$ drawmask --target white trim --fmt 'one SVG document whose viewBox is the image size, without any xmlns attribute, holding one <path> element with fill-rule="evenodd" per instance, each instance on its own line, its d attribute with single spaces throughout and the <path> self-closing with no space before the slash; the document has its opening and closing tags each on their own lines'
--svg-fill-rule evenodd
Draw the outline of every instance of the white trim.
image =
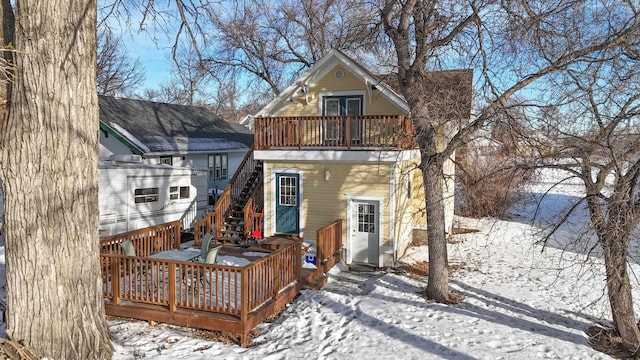
<svg viewBox="0 0 640 360">
<path fill-rule="evenodd" d="M 276 206 L 277 202 L 275 198 L 276 194 L 276 174 L 295 174 L 299 175 L 298 182 L 299 213 L 298 223 L 299 225 L 299 232 L 298 234 L 302 239 L 304 235 L 304 217 L 301 215 L 304 213 L 303 188 L 303 176 L 304 172 L 302 169 L 294 168 L 270 168 L 269 180 L 271 189 L 271 195 L 269 211 L 269 226 L 270 236 L 276 233 L 276 224 L 275 220 L 276 212 Z"/>
<path fill-rule="evenodd" d="M 382 240 L 385 235 L 382 230 L 382 216 L 383 214 L 382 209 L 384 202 L 384 197 L 377 195 L 362 195 L 346 194 L 347 202 L 346 217 L 347 221 L 346 228 L 347 233 L 346 240 L 346 258 L 345 260 L 347 264 L 351 264 L 353 260 L 352 257 L 352 245 L 354 229 L 353 226 L 354 221 L 353 216 L 354 211 L 353 206 L 353 201 L 371 201 L 378 202 L 377 210 L 378 210 L 378 242 L 378 264 L 375 264 L 379 267 L 383 266 L 383 244 Z"/>
<path fill-rule="evenodd" d="M 395 164 L 390 165 L 389 174 L 390 177 L 389 182 L 389 238 L 391 242 L 391 246 L 395 253 L 397 249 L 395 238 L 395 223 L 396 213 L 395 209 L 396 197 L 396 181 L 395 176 L 396 172 L 396 168 Z"/>
<path fill-rule="evenodd" d="M 362 111 L 361 115 L 367 115 L 366 108 L 366 94 L 364 90 L 337 90 L 335 91 L 322 91 L 318 93 L 319 98 L 318 105 L 318 115 L 322 117 L 322 109 L 324 101 L 324 97 L 338 96 L 342 97 L 357 96 L 362 96 L 361 107 L 362 105 Z"/>
<path fill-rule="evenodd" d="M 254 151 L 254 157 L 257 160 L 272 161 L 280 161 L 284 159 L 291 161 L 323 161 L 348 162 L 393 163 L 418 158 L 420 157 L 419 149 L 398 151 L 392 150 L 383 150 L 367 148 L 358 148 L 360 151 L 346 151 L 346 149 L 326 150 L 320 150 L 306 149 L 300 150 L 296 149 L 288 150 L 260 150 Z M 352 145 L 352 149 L 357 148 Z"/>
<path fill-rule="evenodd" d="M 316 79 L 321 78 L 337 65 L 340 64 L 347 70 L 366 84 L 375 84 L 375 88 L 387 99 L 408 114 L 409 112 L 409 107 L 404 98 L 392 90 L 389 86 L 370 75 L 361 65 L 350 59 L 338 50 L 332 49 L 306 72 L 294 81 L 276 97 L 258 112 L 254 117 L 268 117 L 275 116 L 281 112 L 288 101 L 300 88 L 300 84 L 306 84 L 309 88 L 313 87 Z"/>
</svg>

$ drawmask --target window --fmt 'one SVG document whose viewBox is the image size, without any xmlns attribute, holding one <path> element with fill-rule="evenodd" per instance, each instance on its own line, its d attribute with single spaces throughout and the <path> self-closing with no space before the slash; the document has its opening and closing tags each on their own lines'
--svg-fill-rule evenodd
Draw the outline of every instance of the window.
<svg viewBox="0 0 640 360">
<path fill-rule="evenodd" d="M 227 154 L 210 154 L 208 157 L 208 182 L 210 183 L 215 181 L 226 180 L 228 177 L 228 159 Z"/>
<path fill-rule="evenodd" d="M 349 124 L 344 124 L 342 120 L 336 119 L 326 119 L 324 122 L 324 140 L 331 143 L 340 143 L 344 142 L 346 127 L 350 125 L 351 139 L 351 143 L 361 143 L 363 124 L 362 119 L 358 116 L 362 114 L 362 101 L 363 97 L 358 95 L 352 96 L 327 96 L 323 97 L 323 116 L 357 116 L 357 118 L 352 118 Z"/>
<path fill-rule="evenodd" d="M 164 164 L 173 165 L 173 157 L 171 156 L 161 156 L 160 159 L 160 164 Z"/>
<path fill-rule="evenodd" d="M 358 232 L 375 233 L 375 224 L 376 220 L 375 217 L 375 205 L 371 204 L 358 204 Z"/>
<path fill-rule="evenodd" d="M 297 206 L 297 177 L 293 176 L 281 176 L 279 179 L 279 205 L 284 206 Z"/>
<path fill-rule="evenodd" d="M 180 187 L 176 186 L 172 186 L 171 188 L 170 186 L 169 196 L 170 200 L 174 200 L 181 199 L 189 198 L 189 188 L 188 186 Z"/>
<path fill-rule="evenodd" d="M 134 199 L 135 203 L 142 203 L 157 202 L 159 198 L 159 188 L 155 187 L 156 188 L 143 188 L 134 190 Z"/>
</svg>

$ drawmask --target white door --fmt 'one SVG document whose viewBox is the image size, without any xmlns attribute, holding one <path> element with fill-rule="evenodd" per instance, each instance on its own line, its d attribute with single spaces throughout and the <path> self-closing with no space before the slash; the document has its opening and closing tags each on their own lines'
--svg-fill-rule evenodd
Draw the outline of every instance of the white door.
<svg viewBox="0 0 640 360">
<path fill-rule="evenodd" d="M 354 200 L 352 210 L 352 261 L 362 263 L 369 263 L 377 266 L 379 262 L 379 238 L 380 234 L 379 223 L 379 202 L 370 200 Z"/>
</svg>

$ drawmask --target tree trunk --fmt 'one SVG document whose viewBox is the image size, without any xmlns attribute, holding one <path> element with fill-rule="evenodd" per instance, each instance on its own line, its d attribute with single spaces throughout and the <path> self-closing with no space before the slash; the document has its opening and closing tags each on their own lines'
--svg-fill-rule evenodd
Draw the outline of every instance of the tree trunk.
<svg viewBox="0 0 640 360">
<path fill-rule="evenodd" d="M 105 321 L 98 236 L 97 165 L 98 157 L 98 108 L 95 77 L 96 45 L 96 0 L 26 0 L 16 2 L 15 47 L 19 52 L 16 61 L 17 69 L 8 116 L 2 119 L 0 142 L 1 177 L 5 198 L 5 228 L 7 291 L 8 304 L 7 335 L 13 340 L 22 341 L 43 356 L 56 359 L 110 359 L 113 350 Z"/>
<path fill-rule="evenodd" d="M 443 196 L 444 179 L 442 165 L 432 161 L 425 164 L 423 160 L 422 168 L 424 181 L 426 209 L 429 261 L 429 269 L 428 282 L 426 293 L 428 298 L 438 302 L 448 302 L 448 269 L 447 265 L 448 259 L 445 229 L 445 216 Z"/>
<path fill-rule="evenodd" d="M 626 250 L 621 248 L 627 246 L 615 240 L 606 240 L 607 245 L 605 247 L 604 253 L 608 295 L 612 313 L 614 327 L 627 345 L 634 350 L 640 348 L 640 331 L 636 322 L 632 297 L 632 289 L 629 278 L 627 269 Z"/>
</svg>

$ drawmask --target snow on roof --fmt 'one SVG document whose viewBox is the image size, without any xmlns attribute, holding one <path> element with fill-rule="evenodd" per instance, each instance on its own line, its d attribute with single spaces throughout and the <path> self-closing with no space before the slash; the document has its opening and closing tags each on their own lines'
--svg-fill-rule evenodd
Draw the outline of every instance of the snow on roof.
<svg viewBox="0 0 640 360">
<path fill-rule="evenodd" d="M 142 139 L 145 141 L 149 148 L 148 152 L 185 151 L 214 151 L 240 149 L 248 149 L 248 146 L 240 142 L 235 141 L 222 138 L 204 138 L 182 137 L 158 136 L 146 136 Z"/>
<path fill-rule="evenodd" d="M 110 126 L 117 131 L 124 137 L 132 143 L 138 147 L 145 152 L 149 152 L 150 151 L 148 147 L 144 144 L 132 134 L 128 131 L 114 122 L 110 122 L 109 125 Z"/>
<path fill-rule="evenodd" d="M 196 171 L 188 167 L 184 167 L 174 166 L 166 164 L 151 164 L 140 162 L 130 162 L 107 160 L 100 160 L 98 163 L 98 168 L 101 169 L 128 168 L 126 169 L 164 169 L 183 170 L 191 172 Z"/>
</svg>

